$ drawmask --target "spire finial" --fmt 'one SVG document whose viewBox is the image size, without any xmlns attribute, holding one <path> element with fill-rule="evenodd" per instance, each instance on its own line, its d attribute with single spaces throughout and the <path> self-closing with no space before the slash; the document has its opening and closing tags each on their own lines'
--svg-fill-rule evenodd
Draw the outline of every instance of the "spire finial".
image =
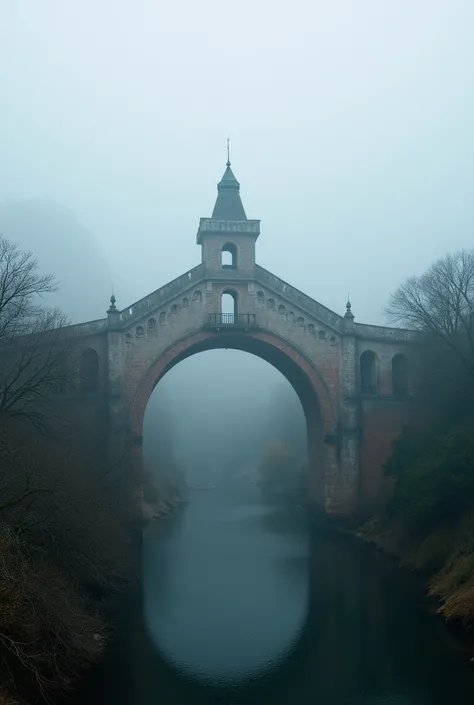
<svg viewBox="0 0 474 705">
<path fill-rule="evenodd" d="M 354 319 L 354 316 L 351 310 L 351 305 L 349 293 L 348 294 L 347 299 L 345 316 L 343 317 L 350 319 Z"/>
<path fill-rule="evenodd" d="M 110 299 L 110 304 L 109 311 L 116 311 L 116 298 L 114 294 L 114 286 L 112 283 L 112 293 Z"/>
<path fill-rule="evenodd" d="M 228 136 L 227 141 L 227 159 L 226 166 L 229 167 L 231 166 L 230 157 L 230 139 Z"/>
</svg>

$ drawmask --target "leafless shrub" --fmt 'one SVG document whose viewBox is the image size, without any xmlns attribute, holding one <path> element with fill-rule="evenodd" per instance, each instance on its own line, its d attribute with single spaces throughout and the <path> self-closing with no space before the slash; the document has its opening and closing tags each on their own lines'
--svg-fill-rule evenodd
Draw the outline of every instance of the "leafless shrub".
<svg viewBox="0 0 474 705">
<path fill-rule="evenodd" d="M 83 668 L 99 660 L 103 652 L 106 630 L 103 620 L 96 614 L 89 600 L 77 590 L 77 585 L 54 565 L 44 560 L 33 548 L 5 526 L 0 526 L 0 631 L 0 675 L 4 686 L 10 694 L 39 694 L 44 702 L 50 702 L 52 697 L 69 690 Z"/>
<path fill-rule="evenodd" d="M 0 683 L 22 703 L 32 693 L 32 702 L 47 701 L 71 687 L 82 670 L 101 658 L 108 632 L 104 619 L 97 612 L 98 602 L 93 598 L 124 588 L 130 582 L 132 566 L 129 515 L 122 493 L 111 494 L 104 485 L 104 475 L 93 465 L 81 464 L 80 457 L 19 423 L 11 421 L 0 428 Z"/>
<path fill-rule="evenodd" d="M 119 589 L 126 580 L 130 546 L 127 507 L 118 507 L 115 496 L 108 493 L 97 467 L 81 465 L 80 461 L 64 448 L 53 445 L 40 435 L 28 433 L 17 425 L 10 425 L 0 430 L 0 519 L 24 539 L 34 544 L 66 571 L 82 582 L 102 588 Z"/>
<path fill-rule="evenodd" d="M 28 705 L 25 700 L 21 700 L 12 697 L 5 687 L 0 686 L 0 705 Z"/>
</svg>

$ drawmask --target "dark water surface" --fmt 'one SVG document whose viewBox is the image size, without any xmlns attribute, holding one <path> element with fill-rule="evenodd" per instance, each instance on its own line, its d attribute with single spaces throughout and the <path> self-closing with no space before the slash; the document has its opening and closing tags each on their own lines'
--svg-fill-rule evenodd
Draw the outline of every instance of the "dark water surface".
<svg viewBox="0 0 474 705">
<path fill-rule="evenodd" d="M 295 509 L 273 508 L 261 504 L 252 486 L 229 492 L 220 490 L 193 492 L 190 505 L 178 514 L 154 525 L 146 534 L 143 551 L 144 593 L 131 599 L 123 615 L 116 654 L 91 694 L 85 695 L 81 703 L 95 705 L 206 705 L 210 703 L 276 705 L 465 705 L 474 703 L 474 667 L 454 636 L 426 605 L 420 580 L 402 572 L 385 556 L 347 537 L 309 536 L 304 513 Z"/>
</svg>

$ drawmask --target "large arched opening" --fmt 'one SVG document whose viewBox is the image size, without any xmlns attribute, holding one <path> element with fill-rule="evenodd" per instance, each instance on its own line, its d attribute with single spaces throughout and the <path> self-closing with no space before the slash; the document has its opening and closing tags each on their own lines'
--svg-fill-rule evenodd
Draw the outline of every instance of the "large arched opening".
<svg viewBox="0 0 474 705">
<path fill-rule="evenodd" d="M 152 469 L 150 440 L 160 422 L 173 438 L 169 450 L 170 465 L 185 467 L 189 504 L 185 511 L 170 510 L 163 537 L 159 521 L 150 523 L 145 533 L 143 554 L 144 618 L 152 645 L 171 663 L 206 680 L 247 680 L 252 674 L 265 672 L 266 664 L 281 661 L 293 646 L 304 626 L 308 602 L 310 533 L 303 501 L 295 505 L 290 498 L 266 493 L 253 481 L 246 485 L 245 475 L 233 472 L 238 468 L 227 463 L 227 442 L 236 453 L 240 469 L 244 469 L 247 450 L 256 450 L 249 436 L 252 423 L 235 421 L 239 412 L 256 418 L 255 407 L 263 408 L 256 399 L 256 389 L 265 389 L 262 378 L 280 381 L 290 393 L 303 435 L 301 449 L 308 461 L 310 487 L 305 488 L 308 497 L 323 503 L 327 454 L 336 449 L 324 441 L 335 429 L 335 417 L 329 391 L 317 368 L 296 348 L 274 334 L 234 325 L 219 331 L 209 330 L 190 335 L 171 346 L 147 367 L 131 401 L 131 423 L 136 445 L 137 461 Z M 202 634 L 205 644 L 197 649 L 176 625 L 182 623 L 196 635 Z M 156 471 L 166 473 L 162 498 L 168 491 L 166 475 L 168 464 L 158 446 Z M 155 597 L 163 587 L 163 575 L 170 598 L 162 610 Z M 263 636 L 249 648 L 248 640 L 255 630 Z M 206 408 L 224 398 L 227 387 L 229 396 L 220 407 Z M 232 634 L 232 646 L 224 648 L 224 634 Z M 253 477 L 263 455 L 253 454 L 257 461 L 250 473 Z M 259 379 L 244 379 L 253 366 Z M 218 368 L 237 379 L 228 384 Z M 220 396 L 205 385 L 222 387 Z M 298 477 L 298 465 L 292 465 L 289 473 Z M 254 410 L 246 412 L 245 399 Z M 232 434 L 242 434 L 236 444 Z M 184 376 L 186 368 L 195 375 Z M 234 406 L 234 417 L 227 415 Z M 208 615 L 203 627 L 202 614 Z M 164 416 L 170 411 L 171 422 Z"/>
<path fill-rule="evenodd" d="M 256 330 L 233 330 L 217 332 L 210 330 L 193 334 L 172 345 L 151 364 L 138 384 L 130 407 L 130 428 L 133 438 L 136 463 L 141 465 L 143 422 L 148 401 L 156 385 L 175 365 L 189 357 L 208 350 L 225 349 L 241 350 L 256 356 L 269 363 L 285 377 L 294 389 L 301 403 L 305 416 L 307 429 L 309 482 L 308 493 L 310 502 L 323 508 L 327 473 L 333 477 L 337 469 L 337 445 L 330 442 L 337 432 L 337 422 L 335 410 L 328 385 L 320 373 L 301 351 L 276 335 Z"/>
</svg>

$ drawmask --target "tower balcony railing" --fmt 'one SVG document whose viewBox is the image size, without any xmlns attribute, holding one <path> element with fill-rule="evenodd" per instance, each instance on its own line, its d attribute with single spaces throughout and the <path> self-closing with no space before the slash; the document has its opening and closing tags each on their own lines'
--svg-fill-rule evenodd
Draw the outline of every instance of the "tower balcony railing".
<svg viewBox="0 0 474 705">
<path fill-rule="evenodd" d="M 208 317 L 207 325 L 211 327 L 229 327 L 233 326 L 244 327 L 254 327 L 257 325 L 255 313 L 210 313 Z"/>
</svg>

